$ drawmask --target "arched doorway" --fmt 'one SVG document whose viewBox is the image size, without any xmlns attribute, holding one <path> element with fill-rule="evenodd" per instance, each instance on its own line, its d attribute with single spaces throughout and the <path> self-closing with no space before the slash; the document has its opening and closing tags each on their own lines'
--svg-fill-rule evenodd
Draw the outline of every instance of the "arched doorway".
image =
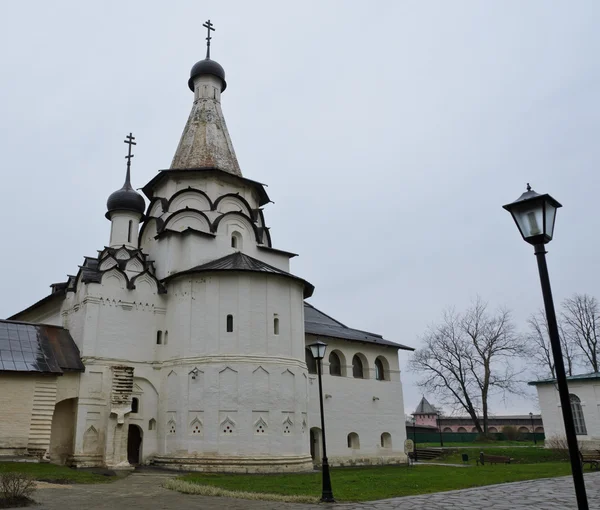
<svg viewBox="0 0 600 510">
<path fill-rule="evenodd" d="M 310 450 L 311 456 L 314 462 L 320 463 L 322 459 L 322 440 L 321 429 L 316 427 L 310 428 Z"/>
<path fill-rule="evenodd" d="M 51 462 L 63 465 L 67 462 L 69 456 L 73 454 L 76 414 L 77 402 L 77 398 L 71 398 L 58 402 L 55 406 L 52 419 L 49 452 Z"/>
<path fill-rule="evenodd" d="M 142 437 L 142 432 L 139 426 L 135 425 L 129 425 L 128 434 L 128 462 L 132 465 L 136 465 L 140 463 L 141 459 Z"/>
</svg>

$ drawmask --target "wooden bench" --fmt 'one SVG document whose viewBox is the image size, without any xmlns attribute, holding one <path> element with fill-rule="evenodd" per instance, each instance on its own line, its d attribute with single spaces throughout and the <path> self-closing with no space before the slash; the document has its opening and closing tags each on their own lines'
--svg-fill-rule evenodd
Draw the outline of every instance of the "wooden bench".
<svg viewBox="0 0 600 510">
<path fill-rule="evenodd" d="M 580 451 L 579 453 L 581 462 L 583 468 L 585 464 L 590 464 L 590 470 L 596 470 L 600 469 L 600 454 L 593 452 L 588 451 L 584 452 Z"/>
<path fill-rule="evenodd" d="M 485 463 L 492 464 L 499 464 L 497 463 L 506 464 L 510 464 L 513 459 L 508 456 L 492 455 L 487 455 L 482 452 L 480 452 L 479 458 L 476 462 L 477 465 L 482 464 L 480 465 L 485 465 Z"/>
</svg>

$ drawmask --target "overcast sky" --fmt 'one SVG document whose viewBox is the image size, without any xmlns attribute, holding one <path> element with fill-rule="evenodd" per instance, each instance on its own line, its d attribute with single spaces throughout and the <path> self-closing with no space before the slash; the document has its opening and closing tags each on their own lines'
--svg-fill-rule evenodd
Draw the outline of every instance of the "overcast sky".
<svg viewBox="0 0 600 510">
<path fill-rule="evenodd" d="M 228 85 L 222 99 L 225 116 L 244 176 L 267 184 L 273 203 L 264 210 L 275 247 L 301 254 L 292 261 L 292 271 L 317 286 L 310 303 L 350 326 L 380 333 L 389 339 L 418 348 L 420 334 L 450 305 L 463 310 L 478 293 L 493 306 L 508 305 L 522 330 L 527 316 L 542 305 L 535 258 L 501 205 L 518 198 L 529 181 L 537 192 L 549 192 L 562 204 L 548 258 L 556 302 L 577 291 L 600 296 L 598 195 L 600 190 L 599 1 L 348 1 L 127 1 L 0 1 L 0 147 L 3 207 L 1 318 L 9 316 L 50 293 L 48 285 L 76 272 L 84 257 L 108 244 L 110 224 L 104 217 L 107 196 L 122 185 L 125 167 L 123 136 L 132 130 L 138 142 L 133 163 L 133 185 L 139 188 L 170 163 L 194 99 L 187 86 L 190 68 L 205 52 L 203 21 L 210 18 L 215 25 L 211 56 L 225 67 Z M 422 395 L 405 367 L 410 354 L 400 351 L 406 410 L 412 411 Z M 493 402 L 492 411 L 500 415 L 538 409 L 534 398 Z"/>
</svg>

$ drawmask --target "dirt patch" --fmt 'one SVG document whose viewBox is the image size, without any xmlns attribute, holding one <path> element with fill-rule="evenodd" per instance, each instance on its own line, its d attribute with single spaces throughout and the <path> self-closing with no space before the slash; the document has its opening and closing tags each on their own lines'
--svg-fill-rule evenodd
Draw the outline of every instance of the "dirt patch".
<svg viewBox="0 0 600 510">
<path fill-rule="evenodd" d="M 48 481 L 36 481 L 35 484 L 36 489 L 49 489 L 53 488 L 68 489 L 72 488 L 68 481 L 60 480 L 55 483 Z"/>
</svg>

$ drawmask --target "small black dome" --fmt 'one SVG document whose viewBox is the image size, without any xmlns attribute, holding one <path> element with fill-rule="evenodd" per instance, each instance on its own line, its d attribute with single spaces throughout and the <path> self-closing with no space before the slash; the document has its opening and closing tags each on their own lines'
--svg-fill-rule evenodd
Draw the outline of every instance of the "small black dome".
<svg viewBox="0 0 600 510">
<path fill-rule="evenodd" d="M 144 198 L 129 185 L 126 183 L 121 189 L 114 192 L 110 195 L 107 201 L 107 217 L 109 217 L 111 212 L 119 210 L 124 210 L 136 212 L 143 214 L 145 209 L 145 203 Z"/>
<path fill-rule="evenodd" d="M 198 62 L 192 67 L 188 84 L 190 90 L 194 91 L 194 79 L 199 76 L 206 75 L 213 75 L 221 79 L 222 83 L 221 91 L 226 90 L 225 72 L 223 68 L 219 63 L 208 58 L 207 58 Z"/>
</svg>

